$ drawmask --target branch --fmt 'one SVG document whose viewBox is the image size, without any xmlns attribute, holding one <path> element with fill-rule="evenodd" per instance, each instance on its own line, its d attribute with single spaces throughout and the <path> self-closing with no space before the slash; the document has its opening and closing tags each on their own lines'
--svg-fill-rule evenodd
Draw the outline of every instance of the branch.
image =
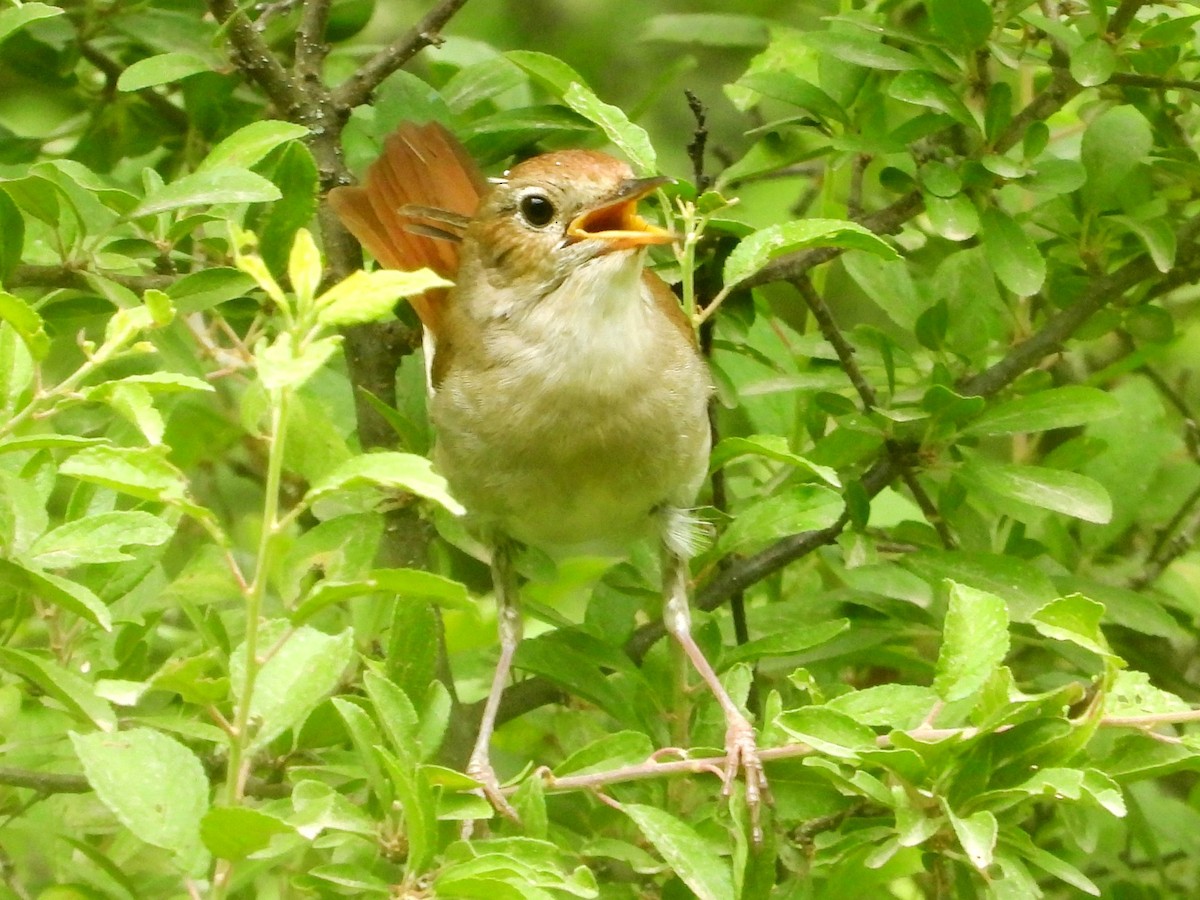
<svg viewBox="0 0 1200 900">
<path fill-rule="evenodd" d="M 67 266 L 58 266 L 21 264 L 16 266 L 5 282 L 6 288 L 39 287 L 86 290 L 91 287 L 87 279 L 89 275 L 105 279 L 140 294 L 151 288 L 165 290 L 176 281 L 176 277 L 165 275 L 131 275 L 109 272 L 92 272 Z"/>
<path fill-rule="evenodd" d="M 301 17 L 295 36 L 293 73 L 304 83 L 313 84 L 320 84 L 321 68 L 329 48 L 325 40 L 325 35 L 332 0 L 306 0 L 302 8 Z"/>
<path fill-rule="evenodd" d="M 332 98 L 336 106 L 346 109 L 353 108 L 367 102 L 374 89 L 391 74 L 400 68 L 422 49 L 440 43 L 440 31 L 447 23 L 465 4 L 468 0 L 441 0 L 438 4 L 404 36 L 378 53 L 354 73 L 333 92 Z"/>
<path fill-rule="evenodd" d="M 260 85 L 273 104 L 293 119 L 297 110 L 301 109 L 303 97 L 295 82 L 263 39 L 252 20 L 239 10 L 235 0 L 208 0 L 208 6 L 212 14 L 228 33 L 233 52 L 231 58 L 238 68 Z"/>
</svg>

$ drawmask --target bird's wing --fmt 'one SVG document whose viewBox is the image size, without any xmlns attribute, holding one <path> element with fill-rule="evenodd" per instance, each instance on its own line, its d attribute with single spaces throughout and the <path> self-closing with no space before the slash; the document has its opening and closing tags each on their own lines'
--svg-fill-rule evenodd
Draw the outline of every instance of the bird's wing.
<svg viewBox="0 0 1200 900">
<path fill-rule="evenodd" d="M 403 123 L 386 139 L 382 156 L 367 169 L 362 185 L 331 190 L 328 202 L 346 227 L 384 267 L 411 271 L 426 267 L 452 280 L 458 268 L 458 246 L 455 239 L 476 211 L 486 181 L 459 141 L 438 122 L 425 124 Z M 437 334 L 443 289 L 410 300 L 427 330 Z"/>
</svg>

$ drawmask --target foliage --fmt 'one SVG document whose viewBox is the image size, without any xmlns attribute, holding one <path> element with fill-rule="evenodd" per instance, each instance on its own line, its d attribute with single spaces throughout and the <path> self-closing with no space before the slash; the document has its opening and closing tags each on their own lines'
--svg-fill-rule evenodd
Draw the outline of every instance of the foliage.
<svg viewBox="0 0 1200 900">
<path fill-rule="evenodd" d="M 0 889 L 2 897 L 340 896 L 520 897 L 1187 896 L 1196 886 L 1196 622 L 1200 612 L 1200 440 L 1196 437 L 1200 204 L 1195 3 L 879 0 L 645 15 L 642 3 L 606 3 L 551 57 L 511 24 L 486 23 L 447 0 L 407 22 L 371 0 L 236 5 L 230 0 L 20 4 L 0 11 Z M 521 824 L 495 819 L 463 838 L 461 823 L 490 815 L 461 768 L 495 653 L 486 574 L 428 453 L 416 320 L 398 300 L 439 284 L 431 273 L 358 272 L 362 259 L 323 205 L 324 192 L 361 170 L 399 120 L 442 119 L 490 169 L 545 147 L 611 145 L 642 170 L 679 176 L 658 209 L 685 238 L 657 262 L 701 327 L 719 392 L 709 514 L 718 536 L 695 563 L 698 640 L 759 724 L 774 801 L 756 845 L 737 786 L 726 801 L 713 774 L 723 718 L 707 696 L 681 689 L 679 660 L 658 623 L 655 563 L 646 549 L 626 561 L 521 559 L 530 624 L 495 745 Z M 644 56 L 674 60 L 649 82 L 587 83 L 597 54 L 627 38 L 616 19 L 635 21 Z M 684 87 L 696 93 L 697 124 L 682 125 Z"/>
</svg>

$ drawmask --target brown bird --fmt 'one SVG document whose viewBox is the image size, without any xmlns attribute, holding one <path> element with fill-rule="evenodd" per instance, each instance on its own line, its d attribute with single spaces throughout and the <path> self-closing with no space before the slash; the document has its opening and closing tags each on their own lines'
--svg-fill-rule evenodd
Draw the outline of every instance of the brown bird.
<svg viewBox="0 0 1200 900">
<path fill-rule="evenodd" d="M 644 265 L 647 246 L 673 242 L 673 235 L 638 216 L 637 201 L 670 179 L 634 177 L 628 165 L 603 153 L 579 150 L 548 153 L 522 162 L 488 185 L 457 140 L 441 126 L 404 124 L 387 139 L 383 156 L 368 169 L 363 186 L 336 189 L 329 200 L 344 223 L 384 266 L 402 269 L 430 268 L 455 282 L 455 288 L 417 298 L 413 304 L 424 326 L 430 414 L 436 431 L 434 461 L 490 546 L 502 650 L 468 769 L 496 808 L 512 815 L 490 762 L 489 746 L 501 694 L 522 630 L 512 555 L 513 542 L 528 543 L 556 555 L 624 551 L 637 539 L 656 538 L 663 554 L 664 623 L 722 706 L 726 721 L 725 790 L 743 769 L 756 834 L 758 806 L 768 790 L 752 726 L 726 692 L 691 634 L 686 579 L 696 523 L 690 512 L 706 474 L 710 445 L 707 405 L 712 385 L 692 328 L 669 287 Z"/>
</svg>

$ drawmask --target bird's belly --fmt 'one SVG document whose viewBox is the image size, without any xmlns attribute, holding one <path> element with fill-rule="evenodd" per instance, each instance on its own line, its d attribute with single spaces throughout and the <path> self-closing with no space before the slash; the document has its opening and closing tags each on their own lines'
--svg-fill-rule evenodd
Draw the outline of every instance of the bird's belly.
<svg viewBox="0 0 1200 900">
<path fill-rule="evenodd" d="M 662 379 L 640 384 L 579 381 L 550 387 L 544 379 L 529 384 L 521 379 L 493 379 L 489 390 L 477 391 L 471 382 L 443 384 L 431 407 L 438 436 L 435 459 L 455 494 L 481 524 L 494 526 L 521 541 L 558 553 L 623 551 L 632 541 L 655 534 L 661 527 L 661 512 L 665 507 L 685 508 L 692 504 L 706 470 L 709 445 L 706 405 L 708 389 L 702 373 L 677 381 Z"/>
</svg>

